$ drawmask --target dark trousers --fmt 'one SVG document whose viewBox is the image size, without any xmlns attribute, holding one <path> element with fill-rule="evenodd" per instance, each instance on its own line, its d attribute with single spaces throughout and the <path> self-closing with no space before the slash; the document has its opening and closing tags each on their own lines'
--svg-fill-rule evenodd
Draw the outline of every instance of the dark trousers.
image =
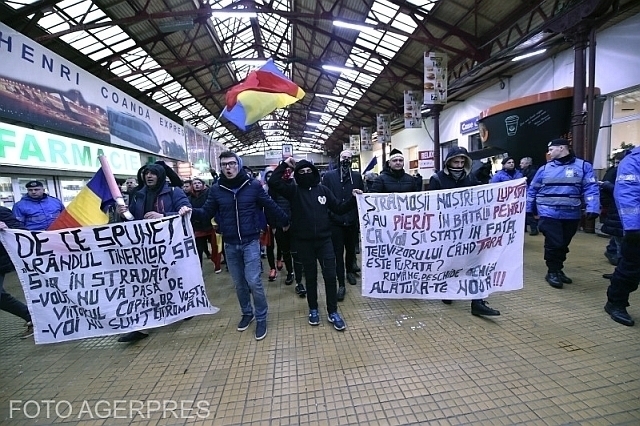
<svg viewBox="0 0 640 426">
<path fill-rule="evenodd" d="M 345 273 L 352 273 L 356 260 L 356 248 L 358 236 L 358 226 L 342 226 L 331 224 L 332 234 L 331 238 L 336 260 L 336 270 L 339 286 L 345 286 Z"/>
<path fill-rule="evenodd" d="M 569 251 L 569 245 L 573 237 L 577 232 L 579 224 L 579 219 L 556 219 L 545 217 L 540 217 L 538 224 L 539 229 L 545 237 L 544 246 L 544 258 L 549 272 L 557 272 L 562 270 L 566 256 Z"/>
<path fill-rule="evenodd" d="M 320 264 L 323 278 L 325 283 L 325 287 L 327 311 L 330 314 L 337 311 L 337 306 L 336 265 L 336 261 L 331 240 L 329 237 L 316 240 L 297 240 L 293 241 L 293 249 L 303 266 L 307 289 L 307 298 L 309 309 L 318 309 L 317 278 L 317 271 L 318 261 Z"/>
<path fill-rule="evenodd" d="M 277 228 L 275 235 L 275 241 L 278 247 L 278 251 L 281 255 L 286 268 L 288 274 L 293 272 L 293 263 L 291 253 L 291 233 L 283 231 L 282 228 Z M 269 251 L 267 251 L 267 255 L 269 256 Z"/>
<path fill-rule="evenodd" d="M 629 294 L 637 290 L 640 280 L 640 245 L 628 242 L 626 239 L 623 239 L 621 249 L 622 253 L 618 264 L 615 269 L 609 286 L 607 292 L 608 301 L 613 304 L 625 307 L 628 306 Z"/>
<path fill-rule="evenodd" d="M 533 232 L 538 231 L 538 219 L 535 219 L 535 216 L 531 214 L 527 214 L 525 218 L 525 229 L 527 225 L 528 227 L 529 225 L 529 232 Z"/>
<path fill-rule="evenodd" d="M 5 291 L 3 284 L 4 282 L 5 274 L 0 272 L 0 310 L 8 312 L 23 319 L 27 322 L 31 322 L 31 317 L 26 305 L 12 296 L 12 295 Z"/>
</svg>

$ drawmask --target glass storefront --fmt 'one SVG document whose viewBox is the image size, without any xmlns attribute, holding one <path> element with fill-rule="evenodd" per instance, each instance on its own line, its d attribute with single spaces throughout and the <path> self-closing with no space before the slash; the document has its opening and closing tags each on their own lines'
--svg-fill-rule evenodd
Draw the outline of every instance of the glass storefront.
<svg viewBox="0 0 640 426">
<path fill-rule="evenodd" d="M 636 89 L 627 93 L 616 95 L 613 102 L 613 114 L 611 126 L 611 150 L 612 152 L 624 146 L 629 148 L 629 145 L 640 146 L 640 89 Z"/>
</svg>

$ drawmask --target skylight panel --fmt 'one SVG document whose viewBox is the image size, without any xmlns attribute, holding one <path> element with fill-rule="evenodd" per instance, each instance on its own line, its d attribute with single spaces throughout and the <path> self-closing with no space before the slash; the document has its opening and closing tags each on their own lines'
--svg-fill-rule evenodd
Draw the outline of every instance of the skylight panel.
<svg viewBox="0 0 640 426">
<path fill-rule="evenodd" d="M 399 12 L 392 21 L 390 25 L 394 28 L 399 30 L 410 34 L 413 33 L 417 26 L 413 18 L 406 14 Z"/>
</svg>

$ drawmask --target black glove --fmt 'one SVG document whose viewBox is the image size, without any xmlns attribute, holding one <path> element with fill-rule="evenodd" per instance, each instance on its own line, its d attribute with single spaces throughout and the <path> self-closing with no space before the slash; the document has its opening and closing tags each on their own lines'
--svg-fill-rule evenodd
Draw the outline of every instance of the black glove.
<svg viewBox="0 0 640 426">
<path fill-rule="evenodd" d="M 599 214 L 597 213 L 591 212 L 589 212 L 585 214 L 585 218 L 590 220 L 594 220 L 598 218 Z"/>
</svg>

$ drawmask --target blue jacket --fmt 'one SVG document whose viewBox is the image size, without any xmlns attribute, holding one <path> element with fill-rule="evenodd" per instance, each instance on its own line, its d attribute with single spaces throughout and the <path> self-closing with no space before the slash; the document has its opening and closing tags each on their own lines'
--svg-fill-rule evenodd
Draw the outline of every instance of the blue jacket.
<svg viewBox="0 0 640 426">
<path fill-rule="evenodd" d="M 493 177 L 491 179 L 490 183 L 495 183 L 504 182 L 517 179 L 524 177 L 522 173 L 518 170 L 515 170 L 513 176 L 509 175 L 504 169 L 495 173 Z"/>
<path fill-rule="evenodd" d="M 583 204 L 587 213 L 600 213 L 599 188 L 591 164 L 570 154 L 571 158 L 561 161 L 557 159 L 549 162 L 538 169 L 528 189 L 527 196 L 527 212 L 554 219 L 580 219 Z"/>
<path fill-rule="evenodd" d="M 614 198 L 621 221 L 625 232 L 640 230 L 640 147 L 636 147 L 627 155 L 622 160 L 618 166 L 616 181 L 614 189 Z"/>
<path fill-rule="evenodd" d="M 23 224 L 25 228 L 31 231 L 46 230 L 60 214 L 65 208 L 62 202 L 57 198 L 44 194 L 43 198 L 35 200 L 27 195 L 23 196 L 21 200 L 16 203 L 13 208 L 13 213 L 17 219 Z"/>
<path fill-rule="evenodd" d="M 270 197 L 259 182 L 247 176 L 238 188 L 232 188 L 225 186 L 223 178 L 210 188 L 208 197 L 204 205 L 200 208 L 193 208 L 193 214 L 200 220 L 210 220 L 215 216 L 219 231 L 223 236 L 225 243 L 234 244 L 242 244 L 259 239 L 261 230 L 264 225 L 260 223 L 264 217 L 262 210 L 264 208 L 268 214 L 280 219 L 283 226 L 289 226 L 288 216 L 282 211 Z"/>
<path fill-rule="evenodd" d="M 185 193 L 181 188 L 171 187 L 165 182 L 163 187 L 159 192 L 155 202 L 153 210 L 166 216 L 177 215 L 180 208 L 184 206 L 191 206 Z M 144 213 L 145 200 L 147 195 L 148 187 L 144 186 L 143 188 L 131 195 L 129 203 L 129 210 L 136 220 L 140 220 L 144 219 Z"/>
</svg>

